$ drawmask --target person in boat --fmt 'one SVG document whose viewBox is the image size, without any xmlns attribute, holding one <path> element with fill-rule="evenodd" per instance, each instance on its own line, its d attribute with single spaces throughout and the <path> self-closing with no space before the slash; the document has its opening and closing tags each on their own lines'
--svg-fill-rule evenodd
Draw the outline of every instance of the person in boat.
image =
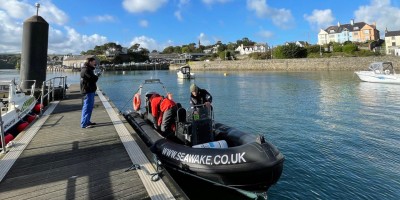
<svg viewBox="0 0 400 200">
<path fill-rule="evenodd" d="M 161 113 L 160 109 L 160 105 L 164 98 L 165 97 L 158 95 L 160 94 L 153 94 L 150 98 L 150 104 L 151 108 L 149 108 L 151 111 L 152 116 L 154 120 L 153 123 L 154 126 L 158 131 L 160 128 L 162 117 L 160 118 Z"/>
<path fill-rule="evenodd" d="M 151 105 L 151 113 L 154 119 L 154 126 L 157 130 L 161 130 L 162 134 L 167 137 L 168 136 L 174 133 L 175 129 L 175 121 L 177 108 L 181 105 L 176 103 L 173 100 L 172 94 L 168 93 L 166 98 L 163 97 L 158 94 L 153 94 L 151 98 L 150 97 Z"/>
<path fill-rule="evenodd" d="M 81 120 L 81 128 L 91 128 L 97 123 L 91 122 L 91 117 L 94 105 L 94 99 L 97 88 L 96 82 L 98 81 L 98 77 L 94 72 L 96 64 L 96 62 L 95 58 L 91 57 L 90 57 L 84 65 L 81 70 L 81 74 L 80 87 L 81 92 L 84 96 L 82 111 Z"/>
<path fill-rule="evenodd" d="M 176 129 L 175 124 L 177 112 L 177 110 L 180 106 L 180 104 L 175 102 L 174 101 L 171 93 L 167 93 L 167 98 L 164 98 L 160 105 L 160 112 L 162 113 L 161 128 L 161 132 L 162 132 L 164 136 L 168 137 L 169 136 L 174 135 Z"/>
<path fill-rule="evenodd" d="M 190 87 L 191 94 L 190 101 L 191 106 L 193 107 L 204 104 L 205 105 L 209 108 L 211 107 L 212 100 L 212 96 L 211 95 L 207 90 L 199 88 L 196 84 L 192 84 Z"/>
</svg>

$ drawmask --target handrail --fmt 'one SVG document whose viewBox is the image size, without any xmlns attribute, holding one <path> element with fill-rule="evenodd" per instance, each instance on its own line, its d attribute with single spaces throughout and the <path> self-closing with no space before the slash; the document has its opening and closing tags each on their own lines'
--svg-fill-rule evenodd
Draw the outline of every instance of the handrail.
<svg viewBox="0 0 400 200">
<path fill-rule="evenodd" d="M 48 80 L 44 81 L 43 82 L 42 87 L 42 91 L 40 103 L 41 104 L 43 105 L 44 99 L 45 98 L 47 97 L 47 102 L 51 102 L 51 100 L 54 100 L 55 94 L 55 88 L 62 88 L 62 98 L 65 98 L 66 92 L 66 90 L 67 76 L 61 77 L 54 77 Z M 40 115 L 42 115 L 43 111 L 43 107 L 40 107 Z M 59 84 L 57 86 L 56 81 L 57 79 L 59 82 Z M 46 87 L 48 88 L 47 93 L 45 93 L 46 91 Z"/>
</svg>

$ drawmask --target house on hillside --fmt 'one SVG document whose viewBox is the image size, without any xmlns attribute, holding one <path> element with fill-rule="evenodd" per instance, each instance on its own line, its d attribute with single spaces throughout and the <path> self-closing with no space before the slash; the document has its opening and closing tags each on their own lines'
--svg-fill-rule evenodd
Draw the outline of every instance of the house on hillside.
<svg viewBox="0 0 400 200">
<path fill-rule="evenodd" d="M 309 45 L 308 42 L 304 41 L 297 41 L 292 43 L 296 44 L 294 45 L 301 47 L 305 47 Z M 285 45 L 289 45 L 290 42 L 286 42 Z"/>
<path fill-rule="evenodd" d="M 252 46 L 243 46 L 243 44 L 240 45 L 240 46 L 235 49 L 235 51 L 239 52 L 241 56 L 242 55 L 246 55 L 252 53 L 258 52 L 263 53 L 267 51 L 266 45 L 264 44 L 256 44 Z"/>
<path fill-rule="evenodd" d="M 331 26 L 323 30 L 322 28 L 318 34 L 318 44 L 321 45 L 331 43 L 329 42 L 343 43 L 347 41 L 356 42 L 366 42 L 372 40 L 380 40 L 379 34 L 379 30 L 376 29 L 376 24 L 371 25 L 364 22 L 359 22 L 355 23 L 352 19 L 349 24 L 341 24 L 338 22 L 337 26 Z"/>
<path fill-rule="evenodd" d="M 386 53 L 386 54 L 397 55 L 395 56 L 400 56 L 400 31 L 388 31 L 386 28 L 385 33 Z"/>
<path fill-rule="evenodd" d="M 79 55 L 77 56 L 64 56 L 63 62 L 63 66 L 65 66 L 69 68 L 80 68 L 85 65 L 83 64 L 86 62 L 87 58 L 94 57 L 96 59 L 96 63 L 99 64 L 100 64 L 100 61 L 96 56 L 92 55 Z"/>
<path fill-rule="evenodd" d="M 219 45 L 216 45 L 212 47 L 204 50 L 202 51 L 206 54 L 209 54 L 218 53 L 218 51 Z"/>
</svg>

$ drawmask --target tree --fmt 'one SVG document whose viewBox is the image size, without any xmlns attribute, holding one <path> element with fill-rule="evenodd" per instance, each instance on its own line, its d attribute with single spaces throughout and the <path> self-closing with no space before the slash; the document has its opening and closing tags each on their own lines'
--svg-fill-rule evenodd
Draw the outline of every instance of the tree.
<svg viewBox="0 0 400 200">
<path fill-rule="evenodd" d="M 174 47 L 173 46 L 169 46 L 165 48 L 162 53 L 166 54 L 170 54 L 174 52 Z"/>
<path fill-rule="evenodd" d="M 252 41 L 246 37 L 242 38 L 242 40 L 237 40 L 236 44 L 238 45 L 236 46 L 240 46 L 242 44 L 245 46 L 254 46 L 255 42 Z"/>
<path fill-rule="evenodd" d="M 176 46 L 175 48 L 174 46 L 174 51 L 172 52 L 180 54 L 182 53 L 182 48 L 180 46 Z"/>
<path fill-rule="evenodd" d="M 286 45 L 279 46 L 275 49 L 273 54 L 275 58 L 279 58 L 283 59 L 288 58 L 302 58 L 307 57 L 307 51 L 304 47 L 300 47 L 298 46 L 294 43 L 288 43 L 290 44 Z"/>
<path fill-rule="evenodd" d="M 133 52 L 137 52 L 140 46 L 140 44 L 136 43 L 135 44 L 131 46 L 128 50 L 128 51 Z"/>
</svg>

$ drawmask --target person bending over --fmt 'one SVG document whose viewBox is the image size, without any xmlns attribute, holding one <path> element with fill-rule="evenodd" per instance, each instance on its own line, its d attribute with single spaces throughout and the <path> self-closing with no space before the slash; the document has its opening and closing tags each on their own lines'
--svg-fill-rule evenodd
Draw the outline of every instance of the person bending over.
<svg viewBox="0 0 400 200">
<path fill-rule="evenodd" d="M 210 107 L 212 102 L 212 97 L 210 93 L 207 90 L 199 88 L 197 85 L 193 84 L 190 87 L 191 95 L 190 99 L 190 103 L 192 107 L 203 104 L 207 106 L 208 107 Z"/>
</svg>

